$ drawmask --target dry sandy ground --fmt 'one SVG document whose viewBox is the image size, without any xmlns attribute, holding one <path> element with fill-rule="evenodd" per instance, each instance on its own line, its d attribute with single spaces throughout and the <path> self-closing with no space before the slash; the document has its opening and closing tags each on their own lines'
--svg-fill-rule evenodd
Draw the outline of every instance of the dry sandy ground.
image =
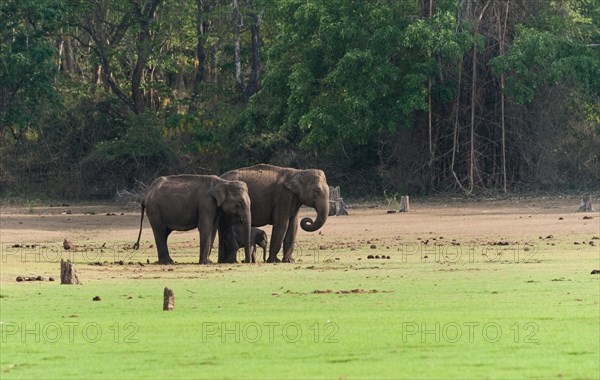
<svg viewBox="0 0 600 380">
<path fill-rule="evenodd" d="M 582 213 L 576 211 L 579 203 L 577 197 L 565 198 L 539 198 L 522 200 L 473 202 L 451 199 L 428 201 L 412 200 L 409 213 L 388 214 L 386 205 L 363 205 L 351 207 L 349 216 L 330 217 L 319 232 L 308 233 L 300 229 L 294 254 L 297 263 L 309 265 L 319 262 L 334 263 L 330 269 L 343 269 L 364 259 L 384 254 L 388 265 L 399 265 L 406 260 L 463 260 L 495 261 L 503 258 L 535 261 L 541 258 L 564 258 L 565 252 L 582 254 L 576 257 L 591 259 L 600 265 L 600 212 Z M 0 283 L 13 282 L 18 275 L 56 276 L 56 260 L 68 257 L 77 262 L 102 263 L 103 266 L 88 265 L 80 266 L 78 270 L 88 281 L 106 278 L 157 278 L 168 273 L 163 266 L 138 267 L 138 263 L 154 262 L 157 258 L 151 229 L 145 217 L 140 251 L 131 250 L 139 229 L 139 211 L 126 210 L 112 204 L 25 208 L 21 207 L 3 207 L 0 216 Z M 169 240 L 170 255 L 178 264 L 197 264 L 199 248 L 197 231 L 173 232 Z M 225 264 L 202 268 L 195 265 L 178 266 L 178 275 L 196 278 L 198 273 L 218 275 L 226 270 L 246 270 L 245 266 L 233 266 Z M 63 239 L 73 242 L 77 248 L 67 251 L 63 250 Z M 312 209 L 301 209 L 300 217 L 316 215 Z M 216 248 L 209 257 L 216 263 Z M 239 250 L 237 259 L 242 260 L 243 250 Z M 279 268 L 283 270 L 292 269 L 296 265 Z M 492 247 L 500 242 L 507 247 Z M 264 227 L 270 237 L 271 227 Z M 366 266 L 371 260 L 360 261 Z"/>
<path fill-rule="evenodd" d="M 536 198 L 518 200 L 488 201 L 441 200 L 427 201 L 412 200 L 410 213 L 387 214 L 386 205 L 356 206 L 351 208 L 349 216 L 330 217 L 319 233 L 308 233 L 299 229 L 298 244 L 313 244 L 318 241 L 353 242 L 372 240 L 384 241 L 389 239 L 412 241 L 442 236 L 446 241 L 471 239 L 478 242 L 482 239 L 503 240 L 535 239 L 552 235 L 556 240 L 575 239 L 581 236 L 586 239 L 600 234 L 600 212 L 584 213 L 577 212 L 579 201 L 576 197 Z M 0 241 L 3 245 L 41 243 L 61 243 L 65 238 L 75 242 L 107 242 L 132 243 L 136 241 L 139 225 L 139 211 L 125 210 L 116 205 L 104 204 L 100 205 L 78 205 L 28 208 L 3 206 L 0 215 Z M 170 241 L 197 240 L 199 234 L 195 231 L 173 233 Z M 152 231 L 145 217 L 142 242 L 149 245 L 153 242 Z M 315 216 L 314 210 L 302 208 L 300 216 Z M 265 230 L 270 234 L 270 226 L 265 226 Z"/>
</svg>

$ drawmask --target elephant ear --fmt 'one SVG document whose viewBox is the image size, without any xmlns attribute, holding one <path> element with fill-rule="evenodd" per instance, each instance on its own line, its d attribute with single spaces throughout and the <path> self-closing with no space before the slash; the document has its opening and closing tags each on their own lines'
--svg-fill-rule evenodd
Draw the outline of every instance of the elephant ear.
<svg viewBox="0 0 600 380">
<path fill-rule="evenodd" d="M 213 188 L 209 190 L 210 195 L 212 195 L 215 199 L 219 208 L 223 203 L 227 195 L 227 190 L 225 185 L 223 184 L 218 184 L 213 187 Z"/>
<path fill-rule="evenodd" d="M 302 194 L 303 190 L 303 177 L 301 172 L 298 172 L 291 177 L 286 180 L 284 184 L 285 187 L 289 189 L 297 195 L 299 196 Z"/>
</svg>

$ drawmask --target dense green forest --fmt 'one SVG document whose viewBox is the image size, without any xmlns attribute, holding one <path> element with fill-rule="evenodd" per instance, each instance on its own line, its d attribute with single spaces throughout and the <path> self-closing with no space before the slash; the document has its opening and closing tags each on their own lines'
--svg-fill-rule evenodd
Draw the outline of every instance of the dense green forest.
<svg viewBox="0 0 600 380">
<path fill-rule="evenodd" d="M 9 196 L 32 194 L 70 198 L 108 198 L 121 189 L 136 189 L 158 175 L 180 173 L 217 174 L 236 167 L 263 162 L 296 167 L 319 167 L 326 171 L 330 184 L 342 185 L 344 194 L 373 195 L 401 192 L 474 192 L 556 188 L 599 189 L 600 179 L 600 1 L 594 0 L 23 0 L 0 1 L 0 193 Z"/>
</svg>

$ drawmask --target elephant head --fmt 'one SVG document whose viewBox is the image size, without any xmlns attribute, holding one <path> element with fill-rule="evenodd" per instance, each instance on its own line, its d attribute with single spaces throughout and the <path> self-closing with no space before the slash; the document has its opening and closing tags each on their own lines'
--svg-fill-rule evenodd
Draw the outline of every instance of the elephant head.
<svg viewBox="0 0 600 380">
<path fill-rule="evenodd" d="M 313 232 L 321 228 L 326 221 L 329 213 L 329 189 L 324 172 L 317 169 L 309 169 L 305 170 L 299 170 L 292 174 L 285 183 L 285 186 L 297 195 L 301 203 L 307 206 L 315 208 L 318 217 L 314 220 L 308 217 L 303 218 L 300 224 L 302 229 L 309 232 Z"/>
<path fill-rule="evenodd" d="M 243 224 L 243 237 L 246 262 L 251 262 L 252 251 L 251 232 L 251 203 L 249 198 L 247 185 L 243 182 L 239 181 L 228 181 L 224 180 L 217 184 L 211 189 L 210 193 L 216 200 L 217 206 L 221 208 L 223 212 L 237 218 L 239 223 Z"/>
</svg>

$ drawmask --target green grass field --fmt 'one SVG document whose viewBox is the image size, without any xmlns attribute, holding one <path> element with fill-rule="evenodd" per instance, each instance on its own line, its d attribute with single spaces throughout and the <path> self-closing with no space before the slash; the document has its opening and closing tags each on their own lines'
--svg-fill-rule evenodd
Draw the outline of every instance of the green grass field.
<svg viewBox="0 0 600 380">
<path fill-rule="evenodd" d="M 60 285 L 56 282 L 13 282 L 16 275 L 58 275 L 58 262 L 23 262 L 20 255 L 3 256 L 0 297 L 2 336 L 0 368 L 2 378 L 411 378 L 562 378 L 595 379 L 600 378 L 600 277 L 589 273 L 599 267 L 598 247 L 575 248 L 565 242 L 554 246 L 542 246 L 532 258 L 520 257 L 518 261 L 509 253 L 492 260 L 481 255 L 481 248 L 450 262 L 436 262 L 417 254 L 393 256 L 390 260 L 366 260 L 372 249 L 339 250 L 317 257 L 304 256 L 297 264 L 222 265 L 200 266 L 191 263 L 197 260 L 195 248 L 173 257 L 190 263 L 171 266 L 137 265 L 156 255 L 150 248 L 134 258 L 135 265 L 91 266 L 81 257 L 74 257 L 83 286 Z M 163 287 L 175 289 L 175 311 L 162 311 Z M 358 288 L 367 292 L 337 293 Z"/>
</svg>

